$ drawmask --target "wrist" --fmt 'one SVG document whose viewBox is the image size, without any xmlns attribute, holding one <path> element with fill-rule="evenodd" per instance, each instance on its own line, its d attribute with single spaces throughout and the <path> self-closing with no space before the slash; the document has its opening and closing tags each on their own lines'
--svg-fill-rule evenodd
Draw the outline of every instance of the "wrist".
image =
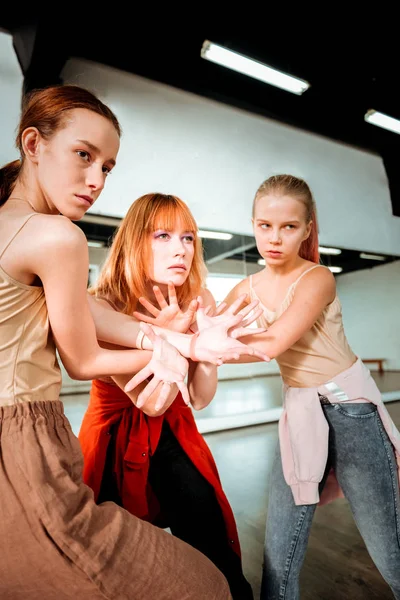
<svg viewBox="0 0 400 600">
<path fill-rule="evenodd" d="M 197 340 L 199 336 L 200 332 L 196 332 L 198 333 L 194 333 L 191 337 L 189 349 L 189 358 L 193 361 L 198 361 L 198 358 L 196 357 L 195 348 Z"/>
</svg>

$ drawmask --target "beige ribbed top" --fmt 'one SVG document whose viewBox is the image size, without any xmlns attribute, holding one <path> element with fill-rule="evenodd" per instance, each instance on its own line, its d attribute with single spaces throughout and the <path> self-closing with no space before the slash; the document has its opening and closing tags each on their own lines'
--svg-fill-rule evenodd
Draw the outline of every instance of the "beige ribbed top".
<svg viewBox="0 0 400 600">
<path fill-rule="evenodd" d="M 357 358 L 351 349 L 345 336 L 342 319 L 342 309 L 338 296 L 327 306 L 310 330 L 305 333 L 298 341 L 276 358 L 284 383 L 293 387 L 317 387 L 348 368 L 355 362 Z M 262 304 L 252 286 L 252 275 L 249 279 L 251 300 L 258 299 L 263 312 L 257 323 L 259 327 L 270 327 L 290 305 L 293 299 L 296 286 L 302 277 L 314 268 L 327 268 L 320 265 L 315 265 L 306 271 L 289 287 L 285 298 L 276 312 L 270 310 Z"/>
<path fill-rule="evenodd" d="M 0 406 L 11 405 L 22 402 L 58 400 L 61 386 L 61 372 L 57 361 L 55 344 L 51 333 L 44 291 L 42 287 L 26 285 L 17 281 L 7 274 L 1 266 L 1 258 L 10 244 L 34 213 L 25 218 L 21 225 L 2 248 L 2 239 L 0 243 Z"/>
</svg>

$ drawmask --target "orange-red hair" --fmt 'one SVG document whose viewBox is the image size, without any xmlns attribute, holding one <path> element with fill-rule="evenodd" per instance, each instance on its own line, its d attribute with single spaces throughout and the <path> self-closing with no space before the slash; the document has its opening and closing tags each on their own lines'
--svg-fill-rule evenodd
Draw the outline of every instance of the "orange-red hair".
<svg viewBox="0 0 400 600">
<path fill-rule="evenodd" d="M 187 205 L 179 197 L 157 193 L 150 193 L 140 197 L 132 204 L 120 225 L 115 235 L 106 260 L 95 286 L 89 291 L 94 295 L 108 299 L 117 306 L 120 311 L 130 315 L 136 309 L 138 297 L 146 295 L 147 286 L 150 280 L 148 275 L 150 260 L 150 237 L 153 232 L 160 229 L 173 230 L 179 221 L 185 231 L 192 232 L 194 236 L 194 256 L 189 275 L 184 284 L 176 289 L 179 304 L 184 307 L 199 294 L 204 282 L 206 271 L 201 240 L 198 236 L 198 228 L 195 220 Z"/>
</svg>

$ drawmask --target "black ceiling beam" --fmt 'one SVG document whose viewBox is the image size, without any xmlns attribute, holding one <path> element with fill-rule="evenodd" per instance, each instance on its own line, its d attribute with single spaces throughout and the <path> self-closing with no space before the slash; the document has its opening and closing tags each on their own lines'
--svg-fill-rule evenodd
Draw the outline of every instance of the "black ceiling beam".
<svg viewBox="0 0 400 600">
<path fill-rule="evenodd" d="M 63 83 L 61 72 L 69 55 L 69 47 L 65 28 L 60 30 L 39 20 L 13 27 L 10 32 L 13 38 L 13 45 L 24 77 L 23 92 L 24 96 L 35 89 L 41 89 L 49 86 Z"/>
</svg>

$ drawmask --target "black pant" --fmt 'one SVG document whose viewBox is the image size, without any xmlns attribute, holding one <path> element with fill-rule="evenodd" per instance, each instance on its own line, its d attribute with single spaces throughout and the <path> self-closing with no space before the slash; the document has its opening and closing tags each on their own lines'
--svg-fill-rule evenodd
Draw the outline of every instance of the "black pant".
<svg viewBox="0 0 400 600">
<path fill-rule="evenodd" d="M 233 600 L 253 600 L 252 588 L 244 576 L 240 559 L 230 546 L 222 512 L 213 488 L 197 469 L 182 448 L 164 419 L 160 440 L 155 453 L 150 459 L 149 482 L 159 502 L 162 513 L 171 530 L 172 534 L 186 542 L 206 555 L 220 570 L 225 576 L 229 584 Z M 113 475 L 113 463 L 114 449 L 112 431 L 98 503 L 110 500 L 122 506 Z"/>
<path fill-rule="evenodd" d="M 154 456 L 150 459 L 149 482 L 159 502 L 173 535 L 183 540 L 203 553 L 217 566 L 227 579 L 234 600 L 253 600 L 253 595 L 250 585 L 244 577 L 240 558 L 229 545 L 223 514 L 216 497 L 214 489 L 200 473 L 183 450 L 166 421 L 164 421 L 160 440 Z"/>
</svg>

